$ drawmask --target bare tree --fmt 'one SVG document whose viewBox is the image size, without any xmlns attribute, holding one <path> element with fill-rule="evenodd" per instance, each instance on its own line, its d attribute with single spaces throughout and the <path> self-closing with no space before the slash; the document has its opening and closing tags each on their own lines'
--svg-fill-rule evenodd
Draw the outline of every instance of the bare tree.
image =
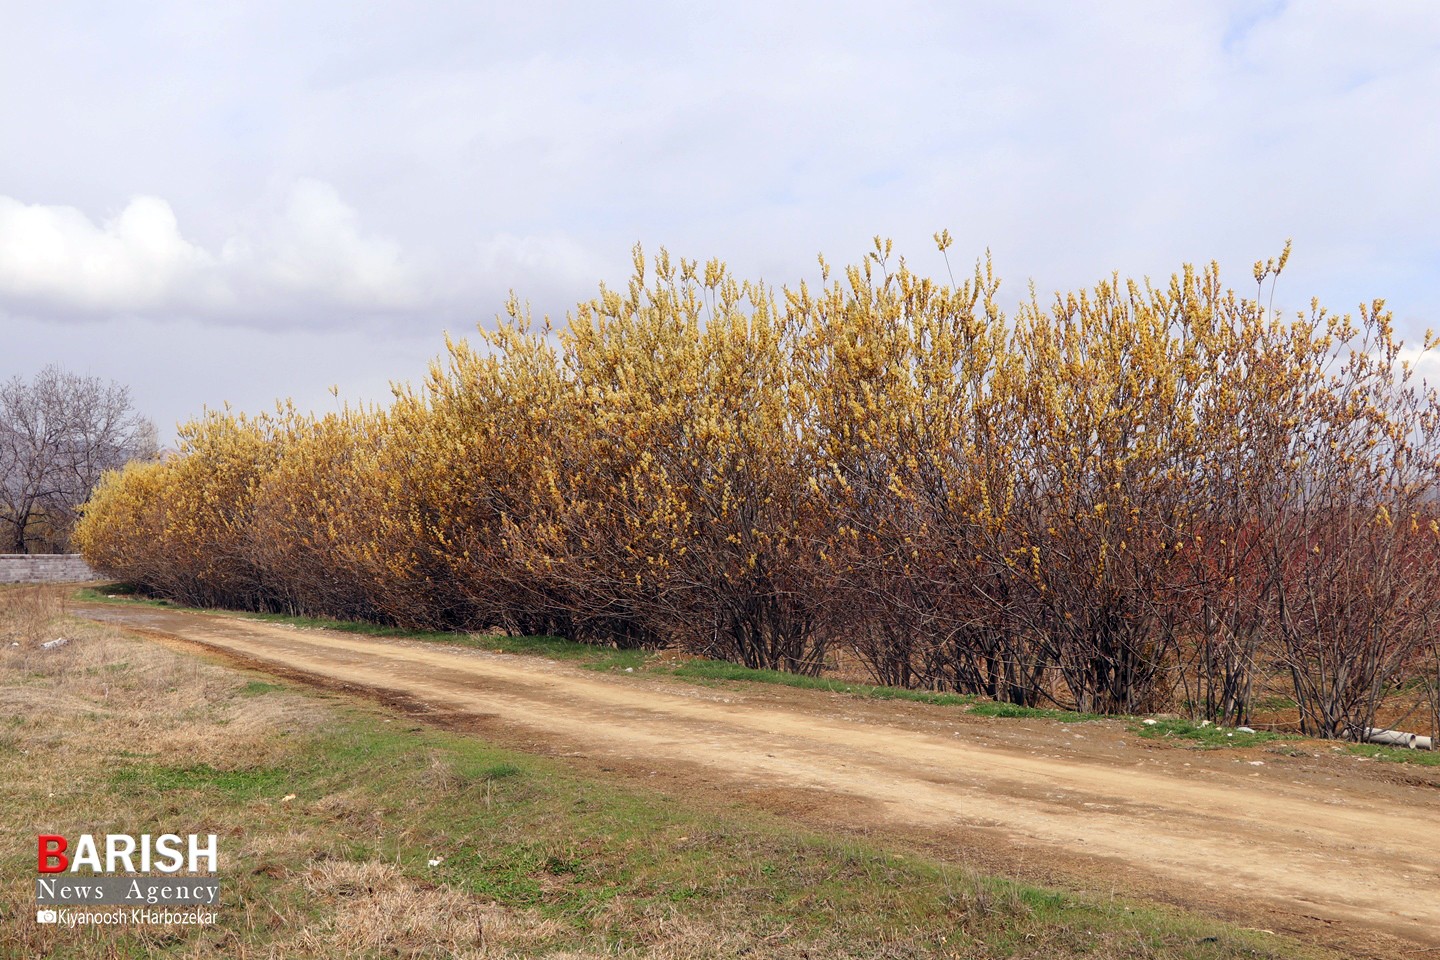
<svg viewBox="0 0 1440 960">
<path fill-rule="evenodd" d="M 76 375 L 50 365 L 29 381 L 17 376 L 0 385 L 0 550 L 22 553 L 65 548 L 79 509 L 106 470 L 118 468 L 132 459 L 156 455 L 156 426 L 135 412 L 127 387 L 91 376 Z"/>
</svg>

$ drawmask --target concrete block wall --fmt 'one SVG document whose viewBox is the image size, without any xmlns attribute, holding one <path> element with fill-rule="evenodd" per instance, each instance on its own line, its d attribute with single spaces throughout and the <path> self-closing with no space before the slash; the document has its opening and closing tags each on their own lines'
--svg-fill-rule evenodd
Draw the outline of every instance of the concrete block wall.
<svg viewBox="0 0 1440 960">
<path fill-rule="evenodd" d="M 0 554 L 0 583 L 72 582 L 98 579 L 79 554 L 55 555 L 36 555 Z"/>
</svg>

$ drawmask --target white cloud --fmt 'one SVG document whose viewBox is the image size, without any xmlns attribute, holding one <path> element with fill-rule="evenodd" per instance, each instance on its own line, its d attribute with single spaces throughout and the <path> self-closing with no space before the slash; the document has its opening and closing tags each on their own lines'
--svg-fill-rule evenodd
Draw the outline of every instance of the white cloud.
<svg viewBox="0 0 1440 960">
<path fill-rule="evenodd" d="M 332 185 L 308 178 L 297 183 L 290 192 L 286 206 L 258 241 L 240 237 L 227 241 L 222 251 L 223 263 L 246 281 L 246 285 L 263 298 L 286 295 L 314 299 L 364 311 L 401 311 L 421 305 L 421 287 L 417 269 L 407 262 L 398 243 L 363 231 L 357 211 L 342 200 Z"/>
<path fill-rule="evenodd" d="M 195 281 L 214 266 L 214 258 L 182 237 L 170 204 L 156 197 L 135 197 L 118 216 L 97 225 L 74 207 L 27 205 L 0 195 L 0 298 L 17 300 L 37 309 L 48 305 L 60 312 L 144 312 L 169 306 L 179 297 L 187 297 Z"/>
<path fill-rule="evenodd" d="M 267 217 L 253 234 L 232 236 L 214 253 L 186 239 L 170 204 L 151 195 L 133 198 L 117 216 L 98 224 L 74 207 L 30 205 L 0 195 L 0 306 L 56 318 L 100 317 L 119 314 L 147 316 L 189 315 L 263 324 L 270 318 L 321 320 L 340 314 L 378 315 L 412 310 L 424 305 L 424 279 L 396 242 L 364 230 L 356 210 L 345 203 L 331 185 L 307 178 L 294 184 L 282 209 Z"/>
</svg>

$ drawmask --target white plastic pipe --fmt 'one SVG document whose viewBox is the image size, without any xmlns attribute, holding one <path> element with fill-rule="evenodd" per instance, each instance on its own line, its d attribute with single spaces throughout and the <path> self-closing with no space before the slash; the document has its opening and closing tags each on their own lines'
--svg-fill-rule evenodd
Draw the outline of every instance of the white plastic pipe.
<svg viewBox="0 0 1440 960">
<path fill-rule="evenodd" d="M 1367 742 L 1384 745 L 1397 746 L 1412 749 L 1432 749 L 1431 738 L 1427 737 L 1422 738 L 1413 733 L 1374 728 L 1365 728 L 1363 739 Z M 1422 739 L 1425 745 L 1419 744 Z"/>
</svg>

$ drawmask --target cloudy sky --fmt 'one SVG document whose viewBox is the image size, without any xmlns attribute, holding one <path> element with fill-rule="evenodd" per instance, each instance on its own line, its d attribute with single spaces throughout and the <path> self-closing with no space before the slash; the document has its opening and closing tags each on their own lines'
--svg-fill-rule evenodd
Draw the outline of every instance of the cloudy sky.
<svg viewBox="0 0 1440 960">
<path fill-rule="evenodd" d="M 1032 279 L 1042 292 L 1089 283 L 1113 271 L 1161 278 L 1186 261 L 1219 260 L 1236 289 L 1250 289 L 1250 264 L 1296 242 L 1278 299 L 1298 307 L 1314 296 L 1340 311 L 1384 296 L 1409 335 L 1440 324 L 1440 15 L 1432 0 L 1249 2 L 620 3 L 472 2 L 0 3 L 0 380 L 54 363 L 124 382 L 162 429 L 227 401 L 252 412 L 283 396 L 322 410 L 342 398 L 384 400 L 388 381 L 418 379 L 448 330 L 462 334 L 496 315 L 510 289 L 552 315 L 627 275 L 632 244 L 727 260 L 739 273 L 779 284 L 813 276 L 817 252 L 837 263 L 858 259 L 882 233 L 919 269 L 944 272 L 930 235 L 949 227 L 962 263 L 992 251 L 1012 307 Z"/>
</svg>

